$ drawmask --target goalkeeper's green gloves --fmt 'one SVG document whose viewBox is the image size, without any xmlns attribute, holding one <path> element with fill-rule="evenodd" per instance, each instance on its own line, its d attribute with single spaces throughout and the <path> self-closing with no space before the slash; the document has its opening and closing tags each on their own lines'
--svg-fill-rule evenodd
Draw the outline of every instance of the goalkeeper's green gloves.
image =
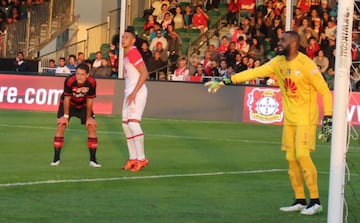
<svg viewBox="0 0 360 223">
<path fill-rule="evenodd" d="M 332 130 L 332 116 L 324 116 L 323 120 L 322 121 L 322 126 L 320 130 L 318 138 L 324 142 L 329 142 L 331 140 Z"/>
<path fill-rule="evenodd" d="M 215 80 L 206 82 L 204 85 L 207 87 L 208 87 L 208 92 L 211 93 L 215 93 L 222 87 L 226 85 L 230 85 L 232 82 L 230 78 L 224 77 L 222 80 L 222 81 Z"/>
</svg>

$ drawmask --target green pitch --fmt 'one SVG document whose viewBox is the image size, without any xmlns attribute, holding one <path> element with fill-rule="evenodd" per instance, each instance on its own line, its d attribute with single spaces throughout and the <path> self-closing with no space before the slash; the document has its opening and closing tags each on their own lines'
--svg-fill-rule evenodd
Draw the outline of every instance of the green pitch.
<svg viewBox="0 0 360 223">
<path fill-rule="evenodd" d="M 183 120 L 169 120 L 145 118 L 142 125 L 145 135 L 146 154 L 150 164 L 138 174 L 120 170 L 128 155 L 119 116 L 97 116 L 99 145 L 98 152 L 98 160 L 103 167 L 99 169 L 88 167 L 89 157 L 86 145 L 87 133 L 77 118 L 72 119 L 65 136 L 65 141 L 60 167 L 49 166 L 53 156 L 53 139 L 56 121 L 54 113 L 0 110 L 0 222 L 9 223 L 86 223 L 135 222 L 158 223 L 181 222 L 188 223 L 197 222 L 212 223 L 286 223 L 326 223 L 327 214 L 330 144 L 318 143 L 317 151 L 312 156 L 318 168 L 321 199 L 325 212 L 317 216 L 302 216 L 298 213 L 281 213 L 278 207 L 292 203 L 293 195 L 287 176 L 287 164 L 283 154 L 280 150 L 281 126 Z M 350 154 L 353 161 L 359 169 L 360 151 L 356 143 Z M 352 179 L 358 199 L 360 195 L 359 179 L 358 175 Z M 358 209 L 353 213 L 360 213 Z"/>
</svg>

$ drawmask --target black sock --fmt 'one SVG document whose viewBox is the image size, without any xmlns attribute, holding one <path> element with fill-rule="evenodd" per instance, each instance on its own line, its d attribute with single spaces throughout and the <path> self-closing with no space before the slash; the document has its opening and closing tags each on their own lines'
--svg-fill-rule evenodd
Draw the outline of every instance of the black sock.
<svg viewBox="0 0 360 223">
<path fill-rule="evenodd" d="M 310 199 L 310 201 L 309 205 L 312 206 L 315 204 L 316 204 L 320 205 L 320 201 L 319 198 L 315 198 L 317 199 Z"/>
<path fill-rule="evenodd" d="M 306 199 L 296 199 L 295 203 L 293 204 L 299 204 L 306 205 L 307 203 L 306 204 Z"/>
<path fill-rule="evenodd" d="M 55 162 L 59 160 L 60 160 L 60 156 L 61 148 L 54 148 L 54 157 L 53 161 Z"/>
<path fill-rule="evenodd" d="M 96 163 L 97 163 L 96 158 L 96 149 L 90 148 L 89 149 L 90 157 L 90 161 L 92 161 Z"/>
</svg>

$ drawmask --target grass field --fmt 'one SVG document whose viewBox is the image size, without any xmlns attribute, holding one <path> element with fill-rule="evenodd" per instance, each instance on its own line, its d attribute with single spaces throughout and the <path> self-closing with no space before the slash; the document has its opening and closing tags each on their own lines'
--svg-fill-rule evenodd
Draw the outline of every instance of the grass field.
<svg viewBox="0 0 360 223">
<path fill-rule="evenodd" d="M 97 116 L 99 145 L 98 152 L 98 161 L 102 164 L 102 168 L 92 168 L 88 166 L 89 158 L 86 142 L 87 133 L 77 118 L 72 120 L 66 133 L 61 165 L 57 167 L 48 166 L 54 154 L 52 146 L 56 120 L 54 113 L 0 110 L 0 143 L 1 147 L 0 160 L 0 223 L 78 223 L 143 222 L 150 223 L 191 222 L 244 223 L 326 223 L 327 209 L 330 150 L 330 144 L 319 143 L 313 157 L 319 172 L 319 185 L 321 197 L 325 212 L 316 216 L 302 216 L 298 213 L 281 213 L 278 207 L 292 203 L 293 195 L 287 176 L 287 164 L 280 148 L 281 126 L 232 123 L 222 122 L 206 122 L 183 120 L 143 119 L 143 126 L 147 157 L 150 163 L 142 172 L 134 173 L 120 170 L 128 155 L 120 122 L 120 116 Z M 359 179 L 358 172 L 352 180 L 355 192 L 350 198 L 350 205 L 352 213 L 360 213 L 359 202 L 356 198 L 360 197 Z M 358 169 L 360 162 L 359 143 L 353 143 L 350 154 L 352 161 Z"/>
</svg>

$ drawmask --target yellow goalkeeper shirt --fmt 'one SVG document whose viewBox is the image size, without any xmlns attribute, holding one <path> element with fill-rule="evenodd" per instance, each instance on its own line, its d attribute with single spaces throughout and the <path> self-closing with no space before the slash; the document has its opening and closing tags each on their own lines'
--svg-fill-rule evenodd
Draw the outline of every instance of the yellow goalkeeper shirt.
<svg viewBox="0 0 360 223">
<path fill-rule="evenodd" d="M 275 57 L 267 63 L 259 67 L 241 72 L 231 76 L 231 81 L 234 83 L 239 83 L 258 78 L 263 78 L 275 74 L 282 93 L 283 106 L 284 110 L 284 124 L 291 125 L 305 125 L 318 124 L 319 118 L 318 93 L 322 96 L 324 111 L 325 115 L 332 115 L 332 98 L 331 93 L 322 75 L 314 62 L 307 56 L 299 52 L 296 58 L 290 61 L 286 60 L 285 56 L 277 56 Z"/>
</svg>

